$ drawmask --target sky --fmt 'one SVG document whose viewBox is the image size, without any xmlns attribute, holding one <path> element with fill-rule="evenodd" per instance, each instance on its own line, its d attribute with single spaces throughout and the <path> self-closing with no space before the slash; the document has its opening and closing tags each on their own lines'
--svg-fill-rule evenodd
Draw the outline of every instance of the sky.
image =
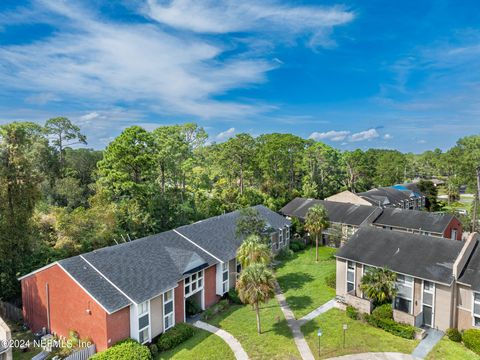
<svg viewBox="0 0 480 360">
<path fill-rule="evenodd" d="M 433 148 L 448 149 L 461 137 L 480 133 L 480 5 L 477 0 L 447 1 L 441 0 L 369 1 L 203 0 L 126 0 L 122 1 L 0 0 L 0 123 L 15 121 L 33 121 L 41 123 L 51 117 L 66 116 L 79 125 L 88 138 L 90 148 L 103 148 L 126 128 L 135 124 L 151 130 L 159 126 L 195 121 L 209 133 L 211 142 L 221 142 L 242 132 L 258 135 L 271 132 L 290 133 L 324 142 L 343 150 L 358 148 L 389 148 L 407 152 L 421 152 Z"/>
</svg>

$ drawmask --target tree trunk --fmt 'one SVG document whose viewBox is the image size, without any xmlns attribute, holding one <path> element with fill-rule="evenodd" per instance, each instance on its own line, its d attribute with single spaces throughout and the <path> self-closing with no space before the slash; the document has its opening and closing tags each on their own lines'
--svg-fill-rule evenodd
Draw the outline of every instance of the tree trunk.
<svg viewBox="0 0 480 360">
<path fill-rule="evenodd" d="M 255 303 L 255 307 L 257 322 L 257 328 L 258 334 L 261 334 L 261 325 L 260 318 L 259 307 L 258 302 Z"/>
<path fill-rule="evenodd" d="M 320 261 L 319 260 L 319 258 L 318 251 L 319 245 L 318 232 L 316 235 L 316 262 Z"/>
</svg>

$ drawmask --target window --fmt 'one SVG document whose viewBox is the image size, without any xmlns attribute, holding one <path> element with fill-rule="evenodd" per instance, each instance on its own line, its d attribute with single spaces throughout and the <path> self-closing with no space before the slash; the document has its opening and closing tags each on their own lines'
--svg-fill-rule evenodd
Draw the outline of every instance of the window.
<svg viewBox="0 0 480 360">
<path fill-rule="evenodd" d="M 242 269 L 242 265 L 241 264 L 238 260 L 237 258 L 236 261 L 236 272 L 237 280 L 240 274 Z"/>
<path fill-rule="evenodd" d="M 279 237 L 279 245 L 282 246 L 283 246 L 283 232 L 280 228 Z"/>
<path fill-rule="evenodd" d="M 290 240 L 290 228 L 288 225 L 286 228 L 286 240 Z"/>
<path fill-rule="evenodd" d="M 473 325 L 476 327 L 480 327 L 480 293 L 473 293 Z"/>
<path fill-rule="evenodd" d="M 185 285 L 184 289 L 185 297 L 187 297 L 203 289 L 203 279 L 204 275 L 203 270 L 189 276 L 185 278 Z"/>
<path fill-rule="evenodd" d="M 168 330 L 169 328 L 173 327 L 174 323 L 174 298 L 173 289 L 169 290 L 163 294 L 163 299 L 164 321 L 164 331 Z"/>
<path fill-rule="evenodd" d="M 222 262 L 222 289 L 223 293 L 224 293 L 228 292 L 229 288 L 229 275 L 228 262 L 224 262 L 223 264 Z"/>
<path fill-rule="evenodd" d="M 140 303 L 137 308 L 138 312 L 138 322 L 139 334 L 138 338 L 140 343 L 143 344 L 149 341 L 150 340 L 149 335 L 150 326 L 149 311 L 149 301 L 145 301 L 147 302 Z"/>
<path fill-rule="evenodd" d="M 457 229 L 453 229 L 451 234 L 451 238 L 452 240 L 456 240 L 457 238 Z"/>
<path fill-rule="evenodd" d="M 397 294 L 394 300 L 394 308 L 401 311 L 408 313 L 412 313 L 413 286 L 413 278 L 409 276 L 405 276 L 397 273 L 396 289 L 397 287 Z"/>
<path fill-rule="evenodd" d="M 427 281 L 423 281 L 422 304 L 423 324 L 430 327 L 434 327 L 434 300 L 435 284 L 431 282 Z"/>
<path fill-rule="evenodd" d="M 348 261 L 347 264 L 347 293 L 353 291 L 355 288 L 355 263 L 350 261 Z"/>
</svg>

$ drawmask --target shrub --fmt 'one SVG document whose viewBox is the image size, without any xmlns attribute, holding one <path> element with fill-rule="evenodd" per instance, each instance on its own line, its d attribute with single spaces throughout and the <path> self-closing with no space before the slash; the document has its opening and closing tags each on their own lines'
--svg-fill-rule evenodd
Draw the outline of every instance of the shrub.
<svg viewBox="0 0 480 360">
<path fill-rule="evenodd" d="M 480 330 L 476 329 L 470 329 L 463 332 L 463 341 L 465 346 L 471 350 L 478 354 L 480 354 Z"/>
<path fill-rule="evenodd" d="M 181 323 L 176 325 L 172 328 L 164 333 L 160 336 L 157 342 L 157 346 L 159 351 L 165 351 L 173 348 L 179 345 L 193 336 L 195 332 L 193 328 L 189 324 Z"/>
<path fill-rule="evenodd" d="M 240 299 L 236 290 L 234 289 L 230 289 L 228 293 L 228 297 L 231 303 L 236 304 L 242 304 L 241 300 Z"/>
<path fill-rule="evenodd" d="M 145 360 L 152 360 L 152 355 L 148 347 L 144 346 L 133 340 L 129 339 L 118 343 L 112 347 L 102 352 L 96 354 L 89 358 L 92 360 L 122 360 L 126 359 Z"/>
<path fill-rule="evenodd" d="M 291 241 L 290 244 L 290 249 L 295 252 L 301 251 L 305 249 L 306 247 L 305 243 L 300 241 Z"/>
<path fill-rule="evenodd" d="M 346 309 L 346 315 L 352 319 L 356 320 L 360 317 L 359 316 L 357 309 L 352 306 L 348 305 Z"/>
<path fill-rule="evenodd" d="M 384 304 L 382 305 L 377 307 L 373 310 L 372 315 L 382 319 L 393 319 L 393 312 L 392 305 L 390 304 Z"/>
<path fill-rule="evenodd" d="M 416 331 L 415 327 L 408 325 L 397 323 L 393 319 L 383 318 L 373 315 L 365 315 L 365 320 L 371 325 L 382 329 L 394 335 L 407 339 L 414 339 Z"/>
<path fill-rule="evenodd" d="M 158 353 L 158 349 L 157 345 L 153 344 L 152 343 L 149 347 L 151 353 L 154 358 Z"/>
<path fill-rule="evenodd" d="M 186 314 L 189 316 L 194 315 L 200 312 L 201 310 L 197 303 L 192 299 L 190 298 L 189 297 L 186 301 Z"/>
<path fill-rule="evenodd" d="M 291 249 L 287 248 L 282 248 L 275 257 L 279 260 L 286 260 L 291 259 L 294 253 Z"/>
<path fill-rule="evenodd" d="M 461 342 L 462 340 L 462 335 L 458 329 L 454 328 L 450 328 L 446 330 L 446 334 L 448 338 L 452 341 L 457 342 Z"/>
<path fill-rule="evenodd" d="M 335 289 L 336 287 L 336 274 L 337 273 L 333 272 L 326 276 L 325 281 L 326 285 L 331 288 Z"/>
<path fill-rule="evenodd" d="M 201 316 L 203 320 L 208 320 L 212 318 L 220 312 L 221 312 L 229 308 L 229 304 L 227 299 L 223 299 L 216 304 L 212 306 L 208 309 L 203 312 Z"/>
</svg>

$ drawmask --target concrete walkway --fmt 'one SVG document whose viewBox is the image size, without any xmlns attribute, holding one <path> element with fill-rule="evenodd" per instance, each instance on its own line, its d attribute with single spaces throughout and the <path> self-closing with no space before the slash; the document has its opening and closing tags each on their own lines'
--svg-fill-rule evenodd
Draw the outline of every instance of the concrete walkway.
<svg viewBox="0 0 480 360">
<path fill-rule="evenodd" d="M 206 323 L 199 320 L 192 322 L 192 325 L 196 327 L 204 330 L 214 334 L 218 336 L 223 339 L 232 350 L 237 360 L 248 360 L 249 358 L 247 354 L 238 340 L 232 335 L 226 331 Z"/>
<path fill-rule="evenodd" d="M 327 359 L 330 360 L 418 360 L 418 358 L 408 354 L 389 352 L 381 352 L 375 353 L 366 353 L 346 355 L 338 357 Z"/>
<path fill-rule="evenodd" d="M 433 348 L 441 339 L 445 335 L 442 331 L 430 328 L 426 331 L 426 335 L 412 353 L 413 356 L 420 359 L 424 359 Z"/>
<path fill-rule="evenodd" d="M 297 321 L 299 322 L 301 326 L 307 322 L 310 321 L 329 310 L 335 307 L 336 302 L 334 298 L 311 312 L 300 319 Z"/>
<path fill-rule="evenodd" d="M 276 298 L 279 303 L 288 325 L 292 332 L 294 339 L 296 345 L 298 349 L 303 360 L 314 360 L 314 357 L 308 345 L 300 328 L 301 325 L 299 321 L 296 320 L 293 313 L 289 307 L 285 297 L 277 282 L 276 289 Z"/>
</svg>

